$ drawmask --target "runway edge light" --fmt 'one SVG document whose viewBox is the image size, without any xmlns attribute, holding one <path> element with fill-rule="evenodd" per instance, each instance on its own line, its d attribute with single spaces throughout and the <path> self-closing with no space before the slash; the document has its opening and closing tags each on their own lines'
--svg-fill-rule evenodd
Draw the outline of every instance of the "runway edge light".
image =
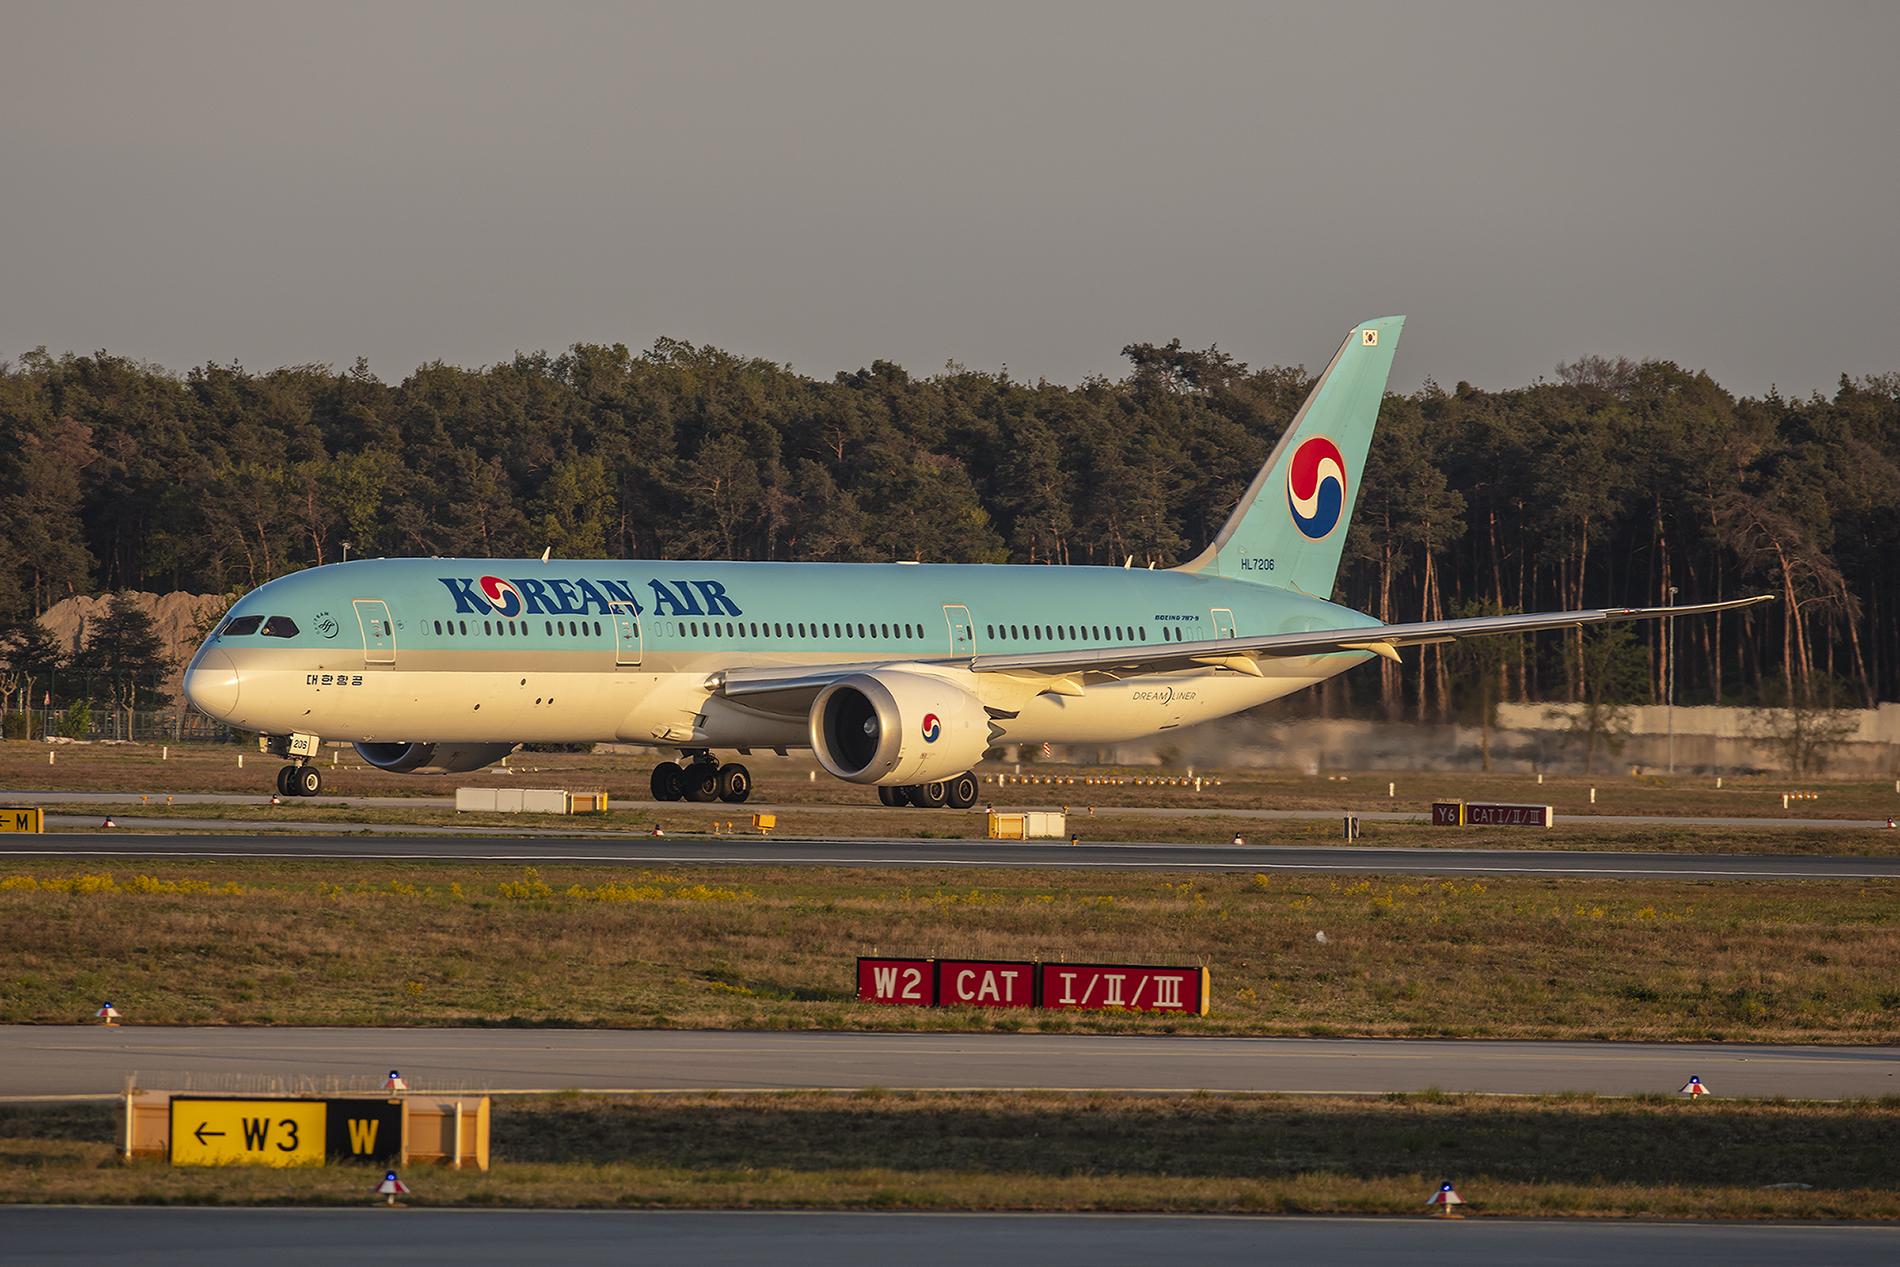
<svg viewBox="0 0 1900 1267">
<path fill-rule="evenodd" d="M 390 1170 L 375 1189 L 377 1194 L 386 1196 L 386 1206 L 394 1207 L 398 1205 L 394 1198 L 398 1195 L 407 1195 L 411 1192 L 404 1183 L 400 1180 L 396 1171 Z"/>
</svg>

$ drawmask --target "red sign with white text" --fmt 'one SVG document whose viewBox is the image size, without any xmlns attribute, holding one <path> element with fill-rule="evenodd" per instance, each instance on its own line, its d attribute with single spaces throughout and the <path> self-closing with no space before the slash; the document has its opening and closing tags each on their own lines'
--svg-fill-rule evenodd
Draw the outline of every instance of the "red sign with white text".
<svg viewBox="0 0 1900 1267">
<path fill-rule="evenodd" d="M 1035 964 L 1019 962 L 964 961 L 945 961 L 938 963 L 938 1002 L 944 1006 L 967 1006 L 1013 1008 L 1028 1008 L 1034 1005 Z"/>
<path fill-rule="evenodd" d="M 1553 807 L 1541 805 L 1465 803 L 1463 820 L 1465 825 L 1518 826 L 1552 827 L 1554 819 Z"/>
<path fill-rule="evenodd" d="M 930 1006 L 936 1003 L 936 964 L 930 959 L 893 959 L 859 958 L 858 963 L 858 997 L 861 1001 L 890 1005 Z"/>
<path fill-rule="evenodd" d="M 1040 966 L 1041 1006 L 1048 1009 L 1075 1010 L 1119 1009 L 1206 1014 L 1210 993 L 1207 969 L 1113 965 L 1045 964 Z"/>
</svg>

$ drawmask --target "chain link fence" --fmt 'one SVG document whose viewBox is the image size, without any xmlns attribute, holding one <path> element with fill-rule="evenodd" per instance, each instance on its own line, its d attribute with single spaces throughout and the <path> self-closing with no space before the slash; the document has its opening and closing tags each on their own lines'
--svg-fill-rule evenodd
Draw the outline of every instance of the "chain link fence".
<svg viewBox="0 0 1900 1267">
<path fill-rule="evenodd" d="M 7 712 L 4 717 L 4 738 L 18 740 L 57 738 L 103 742 L 215 743 L 250 742 L 253 736 L 178 705 L 161 711 L 71 707 L 60 709 L 39 709 Z"/>
</svg>

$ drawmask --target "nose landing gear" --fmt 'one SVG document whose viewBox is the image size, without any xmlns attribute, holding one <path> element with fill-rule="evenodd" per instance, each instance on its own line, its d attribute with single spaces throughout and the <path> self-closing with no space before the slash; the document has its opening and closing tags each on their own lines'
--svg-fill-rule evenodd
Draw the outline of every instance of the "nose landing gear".
<svg viewBox="0 0 1900 1267">
<path fill-rule="evenodd" d="M 277 790 L 280 795 L 311 797 L 319 795 L 322 789 L 322 776 L 317 766 L 305 764 L 281 766 L 276 777 Z"/>
</svg>

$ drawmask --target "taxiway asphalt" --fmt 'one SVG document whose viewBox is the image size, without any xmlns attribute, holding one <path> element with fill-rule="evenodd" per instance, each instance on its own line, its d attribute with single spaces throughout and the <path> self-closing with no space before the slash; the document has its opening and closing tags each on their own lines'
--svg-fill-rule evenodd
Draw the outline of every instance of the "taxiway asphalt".
<svg viewBox="0 0 1900 1267">
<path fill-rule="evenodd" d="M 280 1267 L 355 1262 L 463 1267 L 556 1260 L 571 1267 L 602 1265 L 832 1267 L 839 1263 L 958 1267 L 974 1261 L 993 1267 L 1045 1267 L 1073 1263 L 1101 1267 L 1191 1261 L 1199 1267 L 1237 1267 L 1280 1262 L 1376 1262 L 1394 1267 L 1512 1267 L 1527 1263 L 1579 1267 L 1613 1261 L 1624 1267 L 1677 1267 L 1689 1261 L 1721 1262 L 1727 1267 L 1777 1267 L 1792 1262 L 1824 1267 L 1872 1267 L 1900 1260 L 1900 1229 L 1889 1225 L 1675 1222 L 1597 1219 L 1525 1220 L 1218 1216 L 847 1213 L 827 1211 L 559 1211 L 388 1209 L 117 1209 L 58 1207 L 0 1207 L 0 1240 L 10 1267 L 134 1262 L 162 1267 L 250 1267 L 264 1261 Z"/>
<path fill-rule="evenodd" d="M 648 1030 L 25 1026 L 0 1026 L 0 1098 L 63 1098 L 117 1094 L 132 1080 L 147 1088 L 221 1091 L 373 1089 L 393 1067 L 416 1089 L 495 1094 L 576 1089 L 602 1092 L 825 1089 L 1108 1090 L 1179 1093 L 1198 1090 L 1327 1094 L 1375 1094 L 1429 1090 L 1507 1094 L 1676 1092 L 1693 1074 L 1717 1095 L 1832 1099 L 1900 1094 L 1900 1047 L 1854 1047 L 1379 1039 L 1334 1039 L 1065 1034 L 925 1034 Z"/>
<path fill-rule="evenodd" d="M 912 868 L 999 868 L 1352 873 L 1356 874 L 1505 875 L 1734 880 L 1858 880 L 1900 877 L 1900 856 L 1638 852 L 1556 850 L 1381 848 L 1352 845 L 1217 845 L 1089 841 L 1084 842 L 830 838 L 466 835 L 437 834 L 240 834 L 142 833 L 129 828 L 115 831 L 0 837 L 0 859 L 295 859 L 449 861 L 494 863 L 659 866 L 735 866 L 774 865 Z"/>
</svg>

